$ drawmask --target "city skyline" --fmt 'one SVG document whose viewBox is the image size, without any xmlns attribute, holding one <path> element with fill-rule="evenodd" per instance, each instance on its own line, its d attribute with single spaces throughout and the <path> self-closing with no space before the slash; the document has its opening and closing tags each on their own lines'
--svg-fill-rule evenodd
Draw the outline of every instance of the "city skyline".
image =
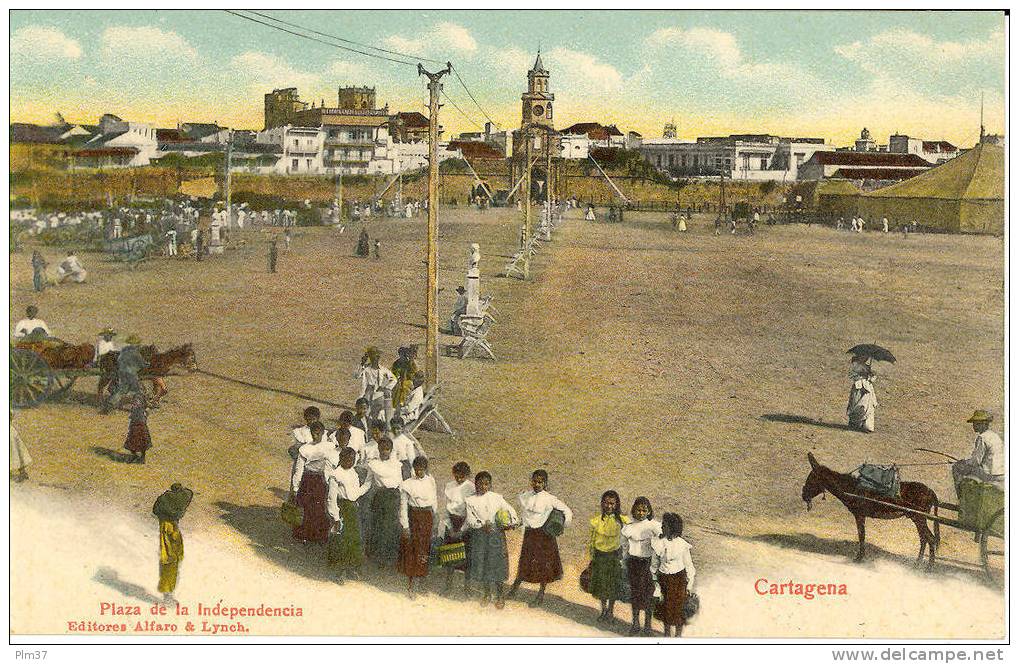
<svg viewBox="0 0 1019 664">
<path fill-rule="evenodd" d="M 519 126 L 520 97 L 539 44 L 556 98 L 556 127 L 592 120 L 657 138 L 665 122 L 674 120 L 682 137 L 749 132 L 822 137 L 836 144 L 850 144 L 865 125 L 879 141 L 896 132 L 972 146 L 979 133 L 981 93 L 984 97 L 984 124 L 989 132 L 1004 132 L 1004 15 L 996 12 L 582 12 L 563 10 L 511 12 L 265 12 L 275 17 L 328 34 L 408 54 L 452 62 L 487 114 L 505 129 Z M 71 122 L 94 123 L 105 112 L 163 127 L 195 120 L 246 129 L 262 129 L 263 95 L 274 88 L 297 87 L 303 101 L 334 105 L 338 86 L 372 85 L 391 111 L 426 111 L 424 82 L 413 68 L 330 47 L 217 11 L 80 12 L 12 11 L 11 16 L 11 122 L 51 122 L 58 111 Z M 471 120 L 447 103 L 440 117 L 447 135 L 476 130 L 487 119 L 454 77 L 446 78 L 445 91 Z"/>
</svg>

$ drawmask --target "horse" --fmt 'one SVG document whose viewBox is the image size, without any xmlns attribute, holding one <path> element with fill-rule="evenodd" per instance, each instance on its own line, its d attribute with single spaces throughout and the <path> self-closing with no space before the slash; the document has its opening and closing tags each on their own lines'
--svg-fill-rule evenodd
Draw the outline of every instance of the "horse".
<svg viewBox="0 0 1019 664">
<path fill-rule="evenodd" d="M 920 514 L 904 511 L 856 497 L 868 493 L 858 488 L 856 477 L 834 471 L 818 463 L 812 453 L 807 454 L 811 469 L 802 488 L 801 496 L 809 512 L 812 499 L 827 492 L 842 502 L 855 518 L 859 541 L 859 549 L 854 561 L 863 561 L 865 549 L 865 521 L 867 517 L 881 519 L 893 519 L 905 517 L 913 521 L 921 542 L 916 564 L 920 564 L 924 558 L 925 548 L 929 547 L 928 569 L 933 567 L 937 548 L 940 544 L 940 524 L 935 520 L 933 533 L 928 526 L 926 518 Z M 899 496 L 873 496 L 883 502 L 895 504 L 923 513 L 938 514 L 938 498 L 933 490 L 920 482 L 901 482 Z"/>
<path fill-rule="evenodd" d="M 168 393 L 163 380 L 166 376 L 171 375 L 171 369 L 178 365 L 183 366 L 186 371 L 193 372 L 198 368 L 195 354 L 191 343 L 187 343 L 164 352 L 160 354 L 154 345 L 142 346 L 140 352 L 143 358 L 148 362 L 148 366 L 140 372 L 139 379 L 151 381 L 154 389 L 153 404 L 158 404 L 159 400 Z M 113 382 L 116 376 L 119 351 L 112 351 L 105 354 L 100 358 L 99 367 L 101 371 L 97 393 L 97 400 L 101 403 L 104 390 Z"/>
</svg>

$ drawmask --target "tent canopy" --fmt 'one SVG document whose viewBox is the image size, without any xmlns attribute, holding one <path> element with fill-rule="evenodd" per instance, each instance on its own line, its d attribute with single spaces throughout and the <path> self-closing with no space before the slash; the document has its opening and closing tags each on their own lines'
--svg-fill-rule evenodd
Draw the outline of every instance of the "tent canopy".
<svg viewBox="0 0 1019 664">
<path fill-rule="evenodd" d="M 990 144 L 981 144 L 958 157 L 931 169 L 921 175 L 890 186 L 857 196 L 856 201 L 859 213 L 866 217 L 875 218 L 887 217 L 894 226 L 914 221 L 926 227 L 954 232 L 1001 234 L 1004 224 L 1004 148 Z"/>
</svg>

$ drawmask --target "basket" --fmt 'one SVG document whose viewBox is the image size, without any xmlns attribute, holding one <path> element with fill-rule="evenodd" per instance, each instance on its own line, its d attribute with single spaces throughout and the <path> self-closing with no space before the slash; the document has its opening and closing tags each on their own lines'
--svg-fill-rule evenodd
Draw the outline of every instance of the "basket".
<svg viewBox="0 0 1019 664">
<path fill-rule="evenodd" d="M 304 514 L 303 508 L 295 503 L 288 500 L 283 502 L 280 509 L 280 515 L 283 522 L 292 528 L 298 528 L 303 524 Z"/>
<path fill-rule="evenodd" d="M 454 565 L 466 561 L 466 552 L 465 543 L 461 541 L 438 546 L 437 550 L 438 554 L 438 561 L 441 566 L 447 566 Z"/>
<path fill-rule="evenodd" d="M 553 509 L 550 513 L 545 523 L 543 524 L 542 529 L 548 536 L 555 538 L 563 534 L 565 526 L 565 513 L 557 509 Z"/>
</svg>

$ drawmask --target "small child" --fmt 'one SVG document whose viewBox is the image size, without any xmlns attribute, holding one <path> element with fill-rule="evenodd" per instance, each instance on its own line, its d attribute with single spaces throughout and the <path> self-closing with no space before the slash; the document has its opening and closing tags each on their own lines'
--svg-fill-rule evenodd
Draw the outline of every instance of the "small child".
<svg viewBox="0 0 1019 664">
<path fill-rule="evenodd" d="M 696 574 L 690 554 L 691 545 L 682 538 L 683 522 L 679 515 L 672 513 L 665 513 L 662 519 L 662 535 L 652 541 L 652 552 L 651 571 L 660 586 L 662 594 L 662 605 L 659 617 L 663 621 L 665 637 L 670 637 L 670 626 L 677 638 L 681 635 L 684 622 L 683 609 L 692 586 Z"/>
<path fill-rule="evenodd" d="M 532 608 L 542 604 L 547 584 L 561 579 L 563 574 L 562 564 L 556 537 L 546 532 L 544 527 L 554 510 L 559 510 L 564 516 L 564 527 L 572 521 L 572 511 L 565 503 L 547 491 L 548 475 L 544 469 L 537 469 L 531 475 L 531 490 L 522 492 L 519 496 L 522 520 L 525 529 L 516 578 L 508 596 L 513 597 L 523 582 L 539 584 L 539 593 L 529 604 Z"/>
<path fill-rule="evenodd" d="M 375 238 L 374 243 L 374 259 L 381 259 L 380 249 L 381 247 L 381 241 Z"/>
<path fill-rule="evenodd" d="M 452 468 L 452 481 L 446 483 L 444 490 L 446 517 L 441 527 L 441 532 L 444 544 L 450 544 L 465 541 L 465 549 L 469 545 L 466 541 L 466 499 L 476 494 L 475 485 L 470 479 L 471 468 L 465 461 L 458 461 Z M 467 568 L 467 559 L 461 563 L 446 566 L 446 578 L 443 593 L 447 595 L 452 591 L 453 574 L 455 570 L 465 570 L 465 590 L 467 586 L 466 572 Z"/>
<path fill-rule="evenodd" d="M 129 462 L 144 464 L 146 452 L 152 445 L 150 433 L 147 423 L 147 406 L 145 396 L 141 394 L 136 394 L 132 402 L 132 406 L 129 417 L 129 429 L 124 446 L 132 455 Z"/>
<path fill-rule="evenodd" d="M 645 611 L 643 635 L 650 635 L 653 604 L 654 583 L 650 570 L 652 551 L 652 540 L 661 535 L 661 524 L 653 520 L 653 509 L 648 498 L 641 496 L 636 499 L 631 510 L 632 522 L 623 526 L 620 532 L 626 540 L 628 556 L 626 560 L 631 597 L 632 624 L 629 635 L 637 635 L 640 631 L 640 612 Z"/>
<path fill-rule="evenodd" d="M 364 561 L 357 515 L 356 501 L 367 491 L 370 485 L 359 483 L 357 473 L 353 470 L 356 454 L 350 447 L 345 447 L 339 453 L 339 466 L 329 473 L 328 483 L 327 506 L 331 522 L 327 552 L 328 563 L 337 569 L 341 582 L 344 574 L 356 578 Z"/>
<path fill-rule="evenodd" d="M 413 586 L 415 578 L 424 577 L 428 575 L 431 541 L 437 507 L 437 490 L 434 478 L 428 474 L 428 459 L 422 455 L 413 460 L 413 476 L 400 484 L 400 522 L 402 533 L 399 549 L 399 570 L 408 577 L 408 594 L 411 599 L 415 598 Z"/>
<path fill-rule="evenodd" d="M 492 484 L 491 474 L 484 470 L 475 476 L 475 495 L 466 498 L 466 525 L 469 531 L 468 581 L 477 581 L 483 584 L 482 606 L 487 605 L 492 599 L 492 586 L 495 586 L 495 608 L 500 609 L 504 608 L 503 585 L 508 578 L 508 558 L 504 531 L 514 528 L 520 522 L 515 511 L 500 494 L 490 491 Z"/>
<path fill-rule="evenodd" d="M 601 514 L 590 519 L 591 532 L 590 543 L 591 567 L 592 571 L 589 592 L 600 600 L 601 610 L 598 622 L 612 622 L 615 602 L 619 597 L 621 588 L 621 528 L 629 522 L 628 518 L 620 514 L 620 498 L 616 491 L 610 490 L 603 493 L 600 504 Z"/>
</svg>

